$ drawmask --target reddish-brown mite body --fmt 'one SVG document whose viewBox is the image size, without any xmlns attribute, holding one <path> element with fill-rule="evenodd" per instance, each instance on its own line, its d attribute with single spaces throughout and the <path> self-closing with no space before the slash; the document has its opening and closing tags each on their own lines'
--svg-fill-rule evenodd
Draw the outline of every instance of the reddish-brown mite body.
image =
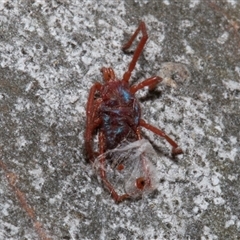
<svg viewBox="0 0 240 240">
<path fill-rule="evenodd" d="M 105 167 L 107 159 L 103 154 L 107 151 L 115 148 L 123 141 L 133 142 L 142 139 L 141 126 L 166 139 L 172 147 L 172 155 L 175 156 L 184 152 L 178 146 L 178 144 L 169 137 L 161 130 L 145 122 L 141 117 L 141 111 L 139 103 L 134 94 L 139 90 L 145 87 L 153 88 L 162 81 L 162 78 L 156 76 L 149 78 L 138 84 L 132 86 L 129 84 L 129 80 L 134 69 L 137 61 L 145 45 L 148 38 L 146 27 L 144 22 L 140 22 L 138 27 L 128 42 L 123 46 L 122 50 L 125 51 L 130 48 L 130 47 L 141 30 L 142 34 L 142 37 L 134 52 L 132 60 L 129 65 L 128 69 L 124 74 L 122 80 L 116 79 L 113 68 L 102 68 L 101 71 L 103 75 L 104 84 L 97 82 L 91 87 L 88 99 L 86 111 L 87 119 L 85 137 L 85 146 L 88 159 L 91 163 L 95 163 L 95 158 L 100 166 L 99 173 L 103 183 L 108 190 L 115 201 L 120 202 L 131 197 L 128 193 L 121 195 L 119 195 L 107 178 L 106 167 Z M 138 177 L 135 182 L 135 186 L 141 191 L 151 186 L 150 177 Z M 95 153 L 93 145 L 93 139 L 96 133 L 98 134 L 98 152 Z M 123 170 L 125 166 L 121 163 L 119 166 L 119 170 Z"/>
</svg>

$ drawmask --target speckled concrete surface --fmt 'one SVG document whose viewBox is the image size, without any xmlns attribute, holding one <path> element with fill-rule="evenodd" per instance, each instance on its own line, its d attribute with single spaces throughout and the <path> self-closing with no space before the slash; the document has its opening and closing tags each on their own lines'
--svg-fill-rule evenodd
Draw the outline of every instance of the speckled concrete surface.
<svg viewBox="0 0 240 240">
<path fill-rule="evenodd" d="M 195 239 L 240 239 L 240 161 L 239 157 L 240 125 L 240 5 L 237 0 L 215 1 L 186 0 L 181 2 L 164 0 L 91 1 L 87 0 L 18 1 L 2 0 L 0 6 L 0 164 L 0 239 Z M 148 30 L 149 40 L 132 76 L 132 82 L 137 82 L 154 75 L 166 74 L 172 82 L 159 85 L 155 91 L 149 95 L 146 89 L 137 94 L 142 106 L 143 118 L 150 123 L 162 129 L 176 140 L 186 153 L 179 157 L 178 163 L 171 161 L 170 148 L 162 139 L 145 130 L 144 137 L 151 142 L 159 157 L 156 169 L 159 174 L 159 182 L 156 192 L 137 201 L 126 201 L 117 206 L 98 181 L 90 165 L 86 163 L 83 145 L 83 137 L 85 126 L 85 106 L 89 90 L 93 83 L 101 80 L 100 68 L 112 66 L 120 79 L 132 56 L 122 54 L 121 47 L 136 28 L 140 19 L 145 20 Z M 179 70 L 178 66 L 185 66 L 191 74 L 185 79 L 179 72 L 174 70 L 174 66 Z M 170 66 L 168 75 L 163 69 Z"/>
</svg>

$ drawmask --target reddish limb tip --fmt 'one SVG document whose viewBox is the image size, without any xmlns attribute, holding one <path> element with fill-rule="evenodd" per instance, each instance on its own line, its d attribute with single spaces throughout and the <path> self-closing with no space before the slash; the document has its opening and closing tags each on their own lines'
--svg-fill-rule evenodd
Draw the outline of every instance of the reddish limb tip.
<svg viewBox="0 0 240 240">
<path fill-rule="evenodd" d="M 123 164 L 119 164 L 117 167 L 117 168 L 118 171 L 122 171 L 124 169 L 124 165 Z"/>
<path fill-rule="evenodd" d="M 123 76 L 123 80 L 124 82 L 128 82 L 131 76 L 131 74 L 141 53 L 142 52 L 148 38 L 146 27 L 145 23 L 141 21 L 138 27 L 134 33 L 129 40 L 122 48 L 123 51 L 126 52 L 126 50 L 130 48 L 136 38 L 140 31 L 141 33 L 142 31 L 142 37 L 135 51 L 134 52 L 132 60 L 129 65 L 128 69 Z"/>
<path fill-rule="evenodd" d="M 144 80 L 144 81 L 136 85 L 133 85 L 130 89 L 131 93 L 135 93 L 139 90 L 145 87 L 149 87 L 149 90 L 153 90 L 157 85 L 158 84 L 163 80 L 161 77 L 155 76 Z"/>
<path fill-rule="evenodd" d="M 106 68 L 104 67 L 99 70 L 102 72 L 104 81 L 107 81 L 105 82 L 112 80 L 116 79 L 115 78 L 115 74 L 113 69 L 111 68 Z"/>
<path fill-rule="evenodd" d="M 183 154 L 183 150 L 182 149 L 178 147 L 179 148 L 173 148 L 172 151 L 172 156 L 174 157 L 180 154 Z"/>
<path fill-rule="evenodd" d="M 136 179 L 136 187 L 141 190 L 143 190 L 146 184 L 146 181 L 144 177 L 140 177 Z"/>
</svg>

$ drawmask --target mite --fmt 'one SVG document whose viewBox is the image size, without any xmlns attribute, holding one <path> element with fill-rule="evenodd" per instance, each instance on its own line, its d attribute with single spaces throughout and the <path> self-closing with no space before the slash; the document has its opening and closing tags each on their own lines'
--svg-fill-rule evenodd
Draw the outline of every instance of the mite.
<svg viewBox="0 0 240 240">
<path fill-rule="evenodd" d="M 145 22 L 140 22 L 139 26 L 126 44 L 121 49 L 126 53 L 140 32 L 143 34 L 135 50 L 127 71 L 123 75 L 122 79 L 116 78 L 113 68 L 101 68 L 104 84 L 97 82 L 91 87 L 87 103 L 86 112 L 87 119 L 86 120 L 85 145 L 88 160 L 97 167 L 98 173 L 104 185 L 108 190 L 114 200 L 118 203 L 133 196 L 128 192 L 118 194 L 112 183 L 108 180 L 108 165 L 111 164 L 120 172 L 126 167 L 127 161 L 123 160 L 119 161 L 117 166 L 111 163 L 115 161 L 107 152 L 112 151 L 118 147 L 125 147 L 125 142 L 132 143 L 142 139 L 141 128 L 145 128 L 162 137 L 172 146 L 172 157 L 184 153 L 178 144 L 168 136 L 161 130 L 145 122 L 141 117 L 141 110 L 139 102 L 135 96 L 137 91 L 145 87 L 149 87 L 149 89 L 154 89 L 163 79 L 155 75 L 135 85 L 130 85 L 129 80 L 134 69 L 137 61 L 147 41 L 148 37 Z M 146 159 L 144 152 L 137 158 L 141 163 L 142 168 L 145 173 L 141 176 L 136 177 L 133 184 L 140 192 L 144 192 L 152 187 L 150 176 L 147 171 L 148 167 L 145 163 Z M 98 138 L 98 150 L 94 146 L 94 139 L 96 135 Z"/>
</svg>

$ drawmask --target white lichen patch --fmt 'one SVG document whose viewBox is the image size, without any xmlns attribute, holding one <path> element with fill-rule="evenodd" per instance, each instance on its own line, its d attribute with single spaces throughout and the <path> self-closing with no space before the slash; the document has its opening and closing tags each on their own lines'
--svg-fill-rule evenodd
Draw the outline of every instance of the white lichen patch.
<svg viewBox="0 0 240 240">
<path fill-rule="evenodd" d="M 141 6 L 141 7 L 148 3 L 150 1 L 148 0 L 133 0 L 137 3 Z"/>
<path fill-rule="evenodd" d="M 206 101 L 211 100 L 214 98 L 212 96 L 204 92 L 203 91 L 200 95 L 199 93 L 199 97 L 200 97 L 202 101 Z"/>
<path fill-rule="evenodd" d="M 219 239 L 217 235 L 213 233 L 213 232 L 209 227 L 205 226 L 204 225 L 203 231 L 203 235 L 205 235 L 201 237 L 201 240 L 212 240 L 216 239 L 217 240 Z"/>
<path fill-rule="evenodd" d="M 1 205 L 1 209 L 0 210 L 2 215 L 4 216 L 8 216 L 9 214 L 10 209 L 9 209 L 11 206 L 11 204 L 7 202 L 2 206 Z"/>
<path fill-rule="evenodd" d="M 229 33 L 225 31 L 222 35 L 217 38 L 217 42 L 220 44 L 223 44 L 227 41 L 229 37 Z"/>
<path fill-rule="evenodd" d="M 169 4 L 170 6 L 170 1 L 168 0 L 163 0 L 163 3 L 168 6 Z"/>
<path fill-rule="evenodd" d="M 184 30 L 189 27 L 192 27 L 194 23 L 192 21 L 185 19 L 187 20 L 182 20 L 180 23 L 179 28 L 183 30 Z"/>
<path fill-rule="evenodd" d="M 239 217 L 233 214 L 234 215 L 231 215 L 230 219 L 225 222 L 225 228 L 228 228 L 239 223 Z"/>
<path fill-rule="evenodd" d="M 5 229 L 8 229 L 8 233 L 9 233 L 13 236 L 17 236 L 18 233 L 20 229 L 19 228 L 19 227 L 9 223 L 5 221 L 2 221 L 0 218 L 0 238 L 5 239 L 5 234 L 4 236 Z"/>
<path fill-rule="evenodd" d="M 240 83 L 239 81 L 229 80 L 224 79 L 223 81 L 222 79 L 222 81 L 226 88 L 232 91 L 236 90 L 240 90 Z"/>
<path fill-rule="evenodd" d="M 235 69 L 235 70 L 238 74 L 240 78 L 240 67 L 238 66 L 236 66 Z"/>
<path fill-rule="evenodd" d="M 236 0 L 228 0 L 226 1 L 235 7 L 238 1 Z"/>
<path fill-rule="evenodd" d="M 38 167 L 38 168 L 27 171 L 29 172 L 29 176 L 30 174 L 33 178 L 34 179 L 31 184 L 37 191 L 41 191 L 41 189 L 45 181 L 44 177 L 43 176 L 41 167 Z"/>
<path fill-rule="evenodd" d="M 26 147 L 30 142 L 27 140 L 26 140 L 25 136 L 22 135 L 22 136 L 17 137 L 16 140 L 16 146 L 19 150 L 23 150 L 25 146 Z"/>
<path fill-rule="evenodd" d="M 64 227 L 67 227 L 71 237 L 74 239 L 75 239 L 75 235 L 78 233 L 78 229 L 77 227 L 80 223 L 80 219 L 74 218 L 69 217 L 71 216 L 67 216 L 63 219 Z"/>
<path fill-rule="evenodd" d="M 196 7 L 200 2 L 200 0 L 190 0 L 190 2 L 189 7 L 192 8 Z"/>
<path fill-rule="evenodd" d="M 216 197 L 218 198 L 214 198 L 214 200 L 213 200 L 215 205 L 224 205 L 226 203 L 226 199 L 225 201 L 222 197 Z"/>
<path fill-rule="evenodd" d="M 19 112 L 26 110 L 29 110 L 30 109 L 32 105 L 30 101 L 27 100 L 22 98 L 18 98 L 16 102 L 15 107 L 16 111 Z"/>
<path fill-rule="evenodd" d="M 183 45 L 184 43 L 186 54 L 194 55 L 193 54 L 195 53 L 194 49 L 190 46 L 188 42 L 184 40 Z"/>
</svg>

